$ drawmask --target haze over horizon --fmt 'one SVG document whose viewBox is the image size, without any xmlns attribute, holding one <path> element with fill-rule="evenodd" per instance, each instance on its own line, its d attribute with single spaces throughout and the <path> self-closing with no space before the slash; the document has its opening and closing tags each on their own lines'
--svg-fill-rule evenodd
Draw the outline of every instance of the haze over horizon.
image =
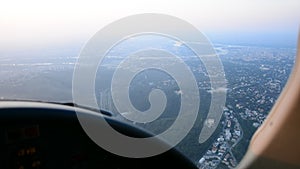
<svg viewBox="0 0 300 169">
<path fill-rule="evenodd" d="M 243 45 L 258 45 L 276 47 L 295 47 L 299 28 L 300 14 L 298 8 L 300 5 L 300 1 L 296 0 L 288 0 L 284 1 L 276 0 L 267 0 L 263 1 L 257 0 L 248 1 L 244 0 L 229 0 L 195 1 L 189 0 L 185 1 L 175 0 L 171 2 L 158 0 L 148 1 L 140 1 L 136 0 L 122 1 L 111 0 L 102 2 L 90 0 L 86 1 L 61 1 L 57 0 L 51 1 L 50 0 L 41 2 L 36 0 L 31 0 L 23 1 L 13 0 L 4 2 L 0 7 L 0 24 L 1 28 L 0 35 L 0 52 L 19 50 L 33 50 L 41 48 L 75 46 L 77 48 L 82 45 L 96 32 L 106 25 L 116 20 L 130 15 L 144 13 L 161 13 L 171 15 L 185 20 L 194 25 L 207 36 L 214 43 L 240 44 Z"/>
</svg>

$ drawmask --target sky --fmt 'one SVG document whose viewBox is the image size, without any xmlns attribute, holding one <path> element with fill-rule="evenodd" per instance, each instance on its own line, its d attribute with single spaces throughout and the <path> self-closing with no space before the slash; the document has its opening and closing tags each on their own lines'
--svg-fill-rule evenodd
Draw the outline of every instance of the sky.
<svg viewBox="0 0 300 169">
<path fill-rule="evenodd" d="M 116 20 L 129 15 L 144 13 L 159 13 L 168 14 L 186 20 L 195 26 L 206 35 L 214 42 L 243 44 L 253 44 L 261 45 L 271 43 L 276 43 L 279 45 L 295 46 L 300 22 L 300 0 L 196 0 L 152 0 L 148 1 L 140 0 L 113 0 L 99 1 L 86 0 L 82 1 L 70 0 L 11 0 L 1 2 L 0 9 L 0 49 L 38 48 L 39 47 L 50 45 L 83 44 L 96 32 L 106 25 Z"/>
</svg>

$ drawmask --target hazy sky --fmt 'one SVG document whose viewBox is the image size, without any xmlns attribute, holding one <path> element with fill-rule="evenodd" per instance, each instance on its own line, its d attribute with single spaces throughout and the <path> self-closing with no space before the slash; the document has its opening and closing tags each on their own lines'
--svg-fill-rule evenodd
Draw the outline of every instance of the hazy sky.
<svg viewBox="0 0 300 169">
<path fill-rule="evenodd" d="M 0 7 L 0 48 L 18 48 L 39 46 L 49 44 L 61 44 L 77 42 L 84 42 L 96 32 L 104 26 L 116 20 L 129 15 L 143 13 L 162 13 L 172 15 L 184 19 L 194 25 L 214 40 L 227 39 L 231 36 L 237 36 L 231 38 L 239 38 L 237 35 L 241 35 L 241 38 L 253 37 L 254 34 L 261 36 L 265 33 L 270 37 L 277 35 L 283 38 L 289 38 L 290 41 L 295 41 L 300 21 L 300 0 L 207 0 L 203 1 L 199 0 L 151 0 L 147 1 L 141 0 L 114 0 L 96 1 L 86 0 L 82 1 L 70 0 L 65 1 L 61 0 L 10 0 L 8 1 L 2 1 Z M 245 33 L 249 34 L 246 37 Z"/>
</svg>

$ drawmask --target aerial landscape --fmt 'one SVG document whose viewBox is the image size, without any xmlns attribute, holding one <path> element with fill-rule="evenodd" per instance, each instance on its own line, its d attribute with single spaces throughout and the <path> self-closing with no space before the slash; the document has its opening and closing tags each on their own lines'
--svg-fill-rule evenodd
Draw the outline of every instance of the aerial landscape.
<svg viewBox="0 0 300 169">
<path fill-rule="evenodd" d="M 119 63 L 132 51 L 147 47 L 163 49 L 172 52 L 181 58 L 191 69 L 197 81 L 200 95 L 200 104 L 198 116 L 193 128 L 183 141 L 175 147 L 187 156 L 200 168 L 235 168 L 245 154 L 251 138 L 253 134 L 264 121 L 285 85 L 294 63 L 296 50 L 292 48 L 282 48 L 219 44 L 214 44 L 215 50 L 222 62 L 227 82 L 227 96 L 221 120 L 214 134 L 203 145 L 198 142 L 199 135 L 209 108 L 212 91 L 205 67 L 199 58 L 194 55 L 187 47 L 164 37 L 146 37 L 130 39 L 112 49 L 105 59 L 99 66 L 95 83 L 95 92 L 98 102 L 99 108 L 110 111 L 119 119 L 126 121 L 117 111 L 112 100 L 110 88 L 112 76 Z M 35 59 L 28 57 L 21 57 L 17 60 L 12 60 L 8 57 L 1 57 L 0 82 L 1 100 L 12 99 L 26 99 L 57 102 L 67 102 L 72 101 L 72 75 L 77 56 L 58 56 L 55 54 Z M 169 128 L 177 117 L 180 106 L 180 88 L 168 73 L 155 69 L 151 69 L 140 72 L 132 81 L 129 90 L 129 96 L 133 105 L 140 111 L 148 110 L 150 105 L 148 99 L 149 92 L 154 89 L 160 89 L 165 92 L 168 99 L 167 105 L 162 115 L 155 121 L 145 124 L 133 124 L 146 129 L 157 135 Z M 16 93 L 12 97 L 11 93 Z"/>
</svg>

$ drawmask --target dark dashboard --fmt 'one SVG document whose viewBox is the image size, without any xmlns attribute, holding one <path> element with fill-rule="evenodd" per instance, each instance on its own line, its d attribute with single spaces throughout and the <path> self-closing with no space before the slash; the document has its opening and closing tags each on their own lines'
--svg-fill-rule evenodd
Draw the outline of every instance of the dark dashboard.
<svg viewBox="0 0 300 169">
<path fill-rule="evenodd" d="M 145 158 L 128 158 L 119 156 L 111 153 L 101 148 L 90 139 L 84 131 L 78 121 L 75 110 L 81 113 L 87 114 L 86 118 L 103 118 L 115 129 L 124 134 L 134 137 L 148 137 L 152 135 L 134 126 L 117 120 L 108 116 L 108 113 L 101 114 L 100 112 L 96 114 L 89 110 L 68 106 L 44 103 L 28 102 L 0 102 L 0 168 L 3 169 L 61 169 L 74 168 L 78 169 L 83 168 L 93 169 L 100 168 L 120 169 L 151 168 L 196 168 L 187 158 L 174 149 L 172 149 L 162 154 L 156 156 Z"/>
</svg>

